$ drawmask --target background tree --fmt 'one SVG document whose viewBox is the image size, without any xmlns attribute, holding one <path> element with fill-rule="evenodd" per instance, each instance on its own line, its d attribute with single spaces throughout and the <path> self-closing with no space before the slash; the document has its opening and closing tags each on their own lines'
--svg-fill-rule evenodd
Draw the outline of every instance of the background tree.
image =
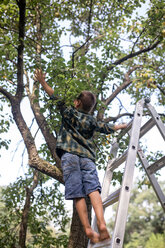
<svg viewBox="0 0 165 248">
<path fill-rule="evenodd" d="M 132 116 L 124 108 L 125 103 L 120 102 L 121 93 L 129 93 L 133 104 L 141 97 L 156 95 L 158 105 L 164 105 L 164 70 L 163 63 L 165 42 L 163 38 L 164 34 L 164 2 L 156 0 L 148 2 L 143 15 L 139 15 L 138 10 L 142 11 L 145 1 L 136 0 L 132 1 L 112 1 L 106 0 L 98 1 L 94 0 L 78 1 L 57 1 L 5 0 L 0 2 L 0 47 L 1 63 L 0 67 L 1 121 L 3 127 L 2 132 L 8 130 L 11 119 L 15 121 L 24 141 L 28 155 L 28 164 L 35 169 L 53 178 L 59 182 L 63 183 L 60 161 L 55 152 L 56 136 L 59 128 L 60 118 L 59 114 L 48 97 L 33 79 L 35 69 L 41 67 L 47 74 L 47 81 L 61 97 L 65 99 L 67 104 L 71 103 L 75 96 L 84 89 L 91 89 L 97 95 L 97 107 L 95 113 L 98 120 L 115 121 L 123 115 Z M 70 238 L 68 247 L 86 247 L 87 242 L 74 207 Z M 23 99 L 28 99 L 34 118 L 39 130 L 45 140 L 39 147 L 36 141 L 37 131 L 34 135 L 25 120 L 26 110 L 22 106 Z M 115 117 L 110 117 L 109 112 L 115 99 L 119 99 L 119 110 Z M 3 110 L 8 104 L 11 109 L 11 117 L 4 115 Z M 102 152 L 105 137 L 96 137 Z M 98 163 L 103 163 L 104 157 L 98 151 Z M 1 146 L 8 145 L 5 141 L 0 140 Z M 70 54 L 66 52 L 69 46 Z M 69 35 L 69 42 L 65 41 Z M 91 208 L 88 202 L 89 212 Z"/>
<path fill-rule="evenodd" d="M 68 213 L 63 202 L 64 195 L 58 190 L 59 186 L 59 183 L 55 181 L 48 183 L 48 179 L 42 174 L 36 175 L 37 171 L 33 174 L 31 168 L 26 175 L 26 179 L 18 178 L 16 182 L 6 187 L 1 189 L 0 202 L 1 200 L 0 211 L 0 246 L 5 248 L 12 247 L 67 247 L 68 238 L 68 234 L 65 232 L 66 226 L 69 220 Z"/>
<path fill-rule="evenodd" d="M 155 234 L 153 232 L 146 244 L 146 248 L 156 248 L 158 246 L 161 248 L 163 248 L 165 244 L 165 240 L 164 235 L 159 234 Z"/>
<path fill-rule="evenodd" d="M 132 193 L 130 201 L 128 212 L 128 216 L 125 234 L 124 245 L 125 248 L 138 247 L 142 247 L 146 248 L 151 247 L 163 247 L 165 244 L 164 236 L 165 224 L 165 219 L 163 210 L 161 206 L 157 201 L 157 198 L 154 191 L 153 191 L 152 187 L 148 187 L 148 182 L 147 179 L 141 188 L 137 184 Z M 110 221 L 110 229 L 113 230 L 113 224 L 115 215 Z M 161 182 L 161 186 L 164 191 L 164 184 L 165 183 Z M 114 206 L 115 211 L 116 213 L 116 206 Z"/>
</svg>

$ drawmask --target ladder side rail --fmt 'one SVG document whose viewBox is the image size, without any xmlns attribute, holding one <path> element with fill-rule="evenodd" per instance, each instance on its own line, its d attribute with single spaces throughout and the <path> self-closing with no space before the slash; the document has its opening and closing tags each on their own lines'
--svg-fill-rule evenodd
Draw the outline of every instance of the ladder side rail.
<svg viewBox="0 0 165 248">
<path fill-rule="evenodd" d="M 111 179 L 112 181 L 113 171 L 109 168 L 111 168 L 111 164 L 114 163 L 115 159 L 113 158 L 112 160 L 108 161 L 108 165 L 105 172 L 103 181 L 102 186 L 102 188 L 101 197 L 103 201 L 109 194 L 110 188 Z"/>
<path fill-rule="evenodd" d="M 113 173 L 109 168 L 110 165 L 111 167 L 111 163 L 110 162 L 113 162 L 114 159 L 113 159 L 109 162 L 107 167 L 106 170 L 103 181 L 102 187 L 101 198 L 104 199 L 108 196 L 110 187 L 110 183 L 112 179 Z M 97 224 L 97 219 L 95 214 L 92 222 L 92 229 L 96 231 L 98 231 Z M 90 247 L 92 247 L 91 245 Z"/>
<path fill-rule="evenodd" d="M 113 173 L 113 171 L 111 169 L 111 164 L 113 164 L 113 163 L 116 159 L 117 153 L 119 146 L 118 142 L 116 141 L 115 141 L 112 146 L 110 152 L 110 157 L 112 157 L 111 161 L 109 158 L 107 165 L 106 171 L 105 172 L 103 181 L 102 186 L 101 198 L 103 199 L 109 195 L 110 185 L 112 179 Z"/>
<path fill-rule="evenodd" d="M 144 100 L 140 100 L 136 105 L 135 113 L 133 122 L 131 132 L 130 140 L 128 150 L 128 155 L 126 160 L 125 169 L 123 177 L 121 192 L 120 194 L 118 206 L 115 223 L 115 226 L 112 241 L 112 248 L 122 248 L 124 237 L 125 229 L 127 218 L 128 207 L 131 191 L 133 179 L 134 170 L 137 152 L 139 139 L 142 116 L 143 112 Z M 122 226 L 121 224 L 122 221 Z"/>
<path fill-rule="evenodd" d="M 150 174 L 148 170 L 148 169 L 150 166 L 142 150 L 139 145 L 138 154 L 138 156 L 144 168 L 147 175 L 154 190 L 158 198 L 158 199 L 160 202 L 164 211 L 165 211 L 165 195 L 164 195 L 162 190 L 161 189 L 160 185 L 158 183 L 156 178 L 154 174 Z"/>
<path fill-rule="evenodd" d="M 147 108 L 154 120 L 156 125 L 160 132 L 165 142 L 165 127 L 160 117 L 153 106 L 152 105 L 148 103 L 147 105 L 146 103 L 146 106 Z"/>
</svg>

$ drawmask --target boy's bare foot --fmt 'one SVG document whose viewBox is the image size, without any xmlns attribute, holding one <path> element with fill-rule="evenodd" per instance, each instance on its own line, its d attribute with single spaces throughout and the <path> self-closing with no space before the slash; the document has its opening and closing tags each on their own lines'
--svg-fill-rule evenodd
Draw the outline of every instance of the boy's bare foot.
<svg viewBox="0 0 165 248">
<path fill-rule="evenodd" d="M 101 224 L 101 226 L 100 224 L 98 228 L 100 236 L 100 241 L 106 240 L 111 238 L 110 237 L 110 236 L 107 229 L 105 224 Z"/>
<path fill-rule="evenodd" d="M 100 235 L 94 231 L 93 232 L 92 228 L 87 228 L 85 231 L 88 238 L 90 239 L 91 243 L 95 243 L 93 244 L 100 242 Z"/>
</svg>

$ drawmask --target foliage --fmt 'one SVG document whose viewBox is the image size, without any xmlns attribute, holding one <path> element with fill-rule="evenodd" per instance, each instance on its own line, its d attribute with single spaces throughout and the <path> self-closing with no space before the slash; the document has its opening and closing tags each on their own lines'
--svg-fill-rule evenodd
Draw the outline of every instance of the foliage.
<svg viewBox="0 0 165 248">
<path fill-rule="evenodd" d="M 57 247 L 62 247 L 60 246 L 66 247 L 68 238 L 66 232 L 66 226 L 69 220 L 68 213 L 63 202 L 64 195 L 58 190 L 60 184 L 51 180 L 48 181 L 44 175 L 40 175 L 40 182 L 38 186 L 33 194 L 31 201 L 31 206 L 29 214 L 28 222 L 28 226 L 27 247 L 43 247 L 50 246 L 50 244 L 54 244 Z M 22 177 L 18 178 L 16 182 L 2 189 L 2 193 L 1 197 L 2 205 L 0 213 L 0 218 L 1 222 L 0 227 L 0 246 L 8 248 L 7 247 L 18 244 L 19 230 L 19 224 L 21 220 L 23 210 L 26 196 L 26 188 L 32 184 L 31 172 L 29 172 L 24 180 Z"/>
<path fill-rule="evenodd" d="M 163 234 L 156 234 L 152 233 L 149 239 L 146 244 L 145 248 L 157 248 L 157 247 L 161 248 L 165 247 L 165 238 Z"/>
</svg>

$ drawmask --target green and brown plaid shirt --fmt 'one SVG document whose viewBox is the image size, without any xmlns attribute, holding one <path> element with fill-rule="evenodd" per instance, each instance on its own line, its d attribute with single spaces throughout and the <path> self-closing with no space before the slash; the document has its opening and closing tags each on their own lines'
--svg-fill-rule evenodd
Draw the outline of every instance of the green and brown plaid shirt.
<svg viewBox="0 0 165 248">
<path fill-rule="evenodd" d="M 57 105 L 60 110 L 62 117 L 62 125 L 57 139 L 57 143 L 56 150 L 59 157 L 61 157 L 62 153 L 65 152 L 69 152 L 80 156 L 89 158 L 93 160 L 95 160 L 95 145 L 93 141 L 93 138 L 94 132 L 98 132 L 108 134 L 114 132 L 114 125 L 105 123 L 100 121 L 98 122 L 97 123 L 96 118 L 89 114 L 79 111 L 73 107 L 66 107 L 63 103 L 59 101 Z M 51 98 L 53 99 L 53 95 Z"/>
</svg>

